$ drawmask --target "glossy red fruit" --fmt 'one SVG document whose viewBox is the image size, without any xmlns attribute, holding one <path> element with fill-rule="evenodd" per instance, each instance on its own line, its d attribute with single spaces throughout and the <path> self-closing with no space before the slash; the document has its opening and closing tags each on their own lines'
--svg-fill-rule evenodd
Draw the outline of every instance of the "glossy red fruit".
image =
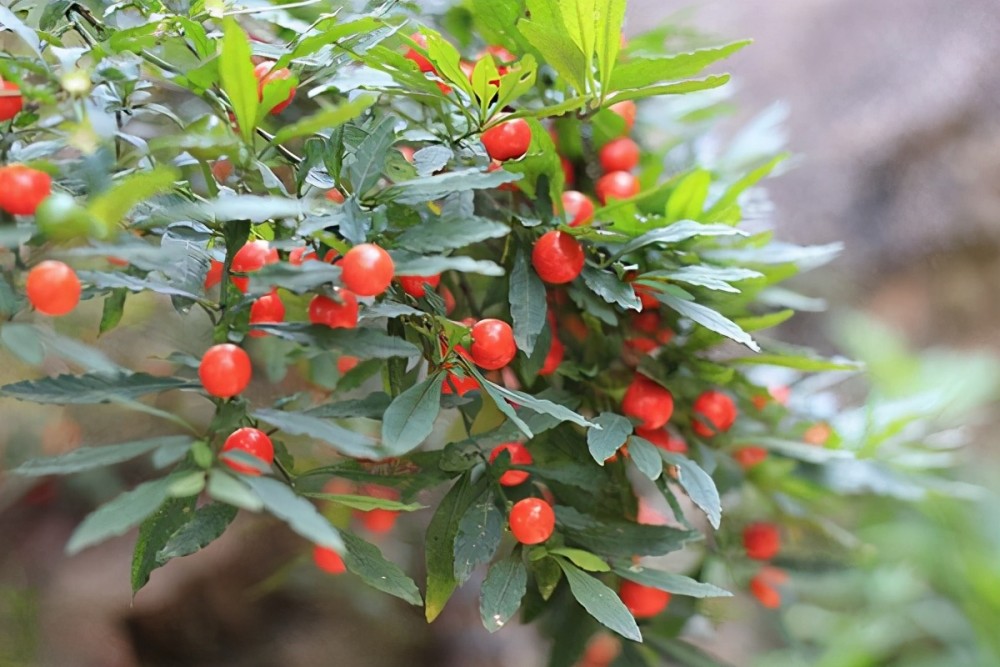
<svg viewBox="0 0 1000 667">
<path fill-rule="evenodd" d="M 257 299 L 252 305 L 250 311 L 249 323 L 252 325 L 259 324 L 279 323 L 284 321 L 285 313 L 285 307 L 276 290 L 272 290 L 272 292 Z M 252 330 L 248 333 L 252 337 L 262 337 L 267 335 L 266 332 L 258 330 Z"/>
<path fill-rule="evenodd" d="M 318 569 L 333 575 L 341 574 L 346 571 L 346 566 L 340 554 L 330 548 L 315 545 L 313 551 L 313 560 Z"/>
<path fill-rule="evenodd" d="M 272 441 L 263 431 L 249 427 L 244 427 L 233 432 L 226 440 L 222 449 L 222 453 L 237 450 L 245 452 L 259 459 L 268 465 L 272 465 L 274 458 L 274 450 Z M 222 458 L 223 462 L 233 470 L 251 476 L 261 476 L 261 471 L 249 465 L 227 458 Z"/>
<path fill-rule="evenodd" d="M 441 278 L 440 274 L 429 276 L 401 276 L 398 280 L 403 290 L 409 295 L 415 298 L 420 298 L 426 295 L 428 285 L 433 289 L 439 285 Z"/>
<path fill-rule="evenodd" d="M 490 317 L 476 322 L 471 328 L 472 342 L 470 349 L 472 360 L 479 366 L 488 370 L 497 370 L 507 365 L 514 358 L 517 350 L 511 327 L 505 322 Z"/>
<path fill-rule="evenodd" d="M 660 448 L 670 452 L 685 454 L 689 450 L 686 442 L 681 438 L 674 435 L 663 428 L 652 429 L 636 428 L 636 435 L 650 442 Z"/>
<path fill-rule="evenodd" d="M 204 281 L 204 287 L 206 290 L 210 289 L 221 282 L 223 273 L 224 266 L 223 262 L 216 260 L 211 260 L 209 268 Z"/>
<path fill-rule="evenodd" d="M 386 251 L 377 245 L 369 243 L 364 243 L 351 248 L 344 256 L 340 263 L 342 270 L 342 281 L 346 288 L 359 296 L 374 296 L 382 293 L 388 288 L 394 276 L 395 267 L 392 259 Z"/>
<path fill-rule="evenodd" d="M 33 215 L 41 202 L 51 194 L 51 177 L 46 173 L 23 165 L 15 164 L 0 168 L 0 208 L 8 213 L 16 215 Z"/>
<path fill-rule="evenodd" d="M 423 73 L 436 71 L 434 65 L 420 52 L 411 47 L 407 51 L 404 57 L 414 62 Z M 410 35 L 410 39 L 418 45 L 422 49 L 426 51 L 427 45 L 426 38 L 420 33 L 416 32 Z"/>
<path fill-rule="evenodd" d="M 572 281 L 580 274 L 584 265 L 585 255 L 581 244 L 569 234 L 556 230 L 544 233 L 535 243 L 532 252 L 532 263 L 536 272 L 543 281 L 552 284 L 564 284 Z"/>
<path fill-rule="evenodd" d="M 735 421 L 737 414 L 736 406 L 731 398 L 722 392 L 711 390 L 702 393 L 694 402 L 693 408 L 696 418 L 691 420 L 693 429 L 701 437 L 710 437 L 718 433 L 728 431 Z"/>
<path fill-rule="evenodd" d="M 595 191 L 602 204 L 607 204 L 614 200 L 630 199 L 640 193 L 640 185 L 638 179 L 632 174 L 626 171 L 612 171 L 599 178 L 595 186 Z"/>
<path fill-rule="evenodd" d="M 74 309 L 80 300 L 81 292 L 81 284 L 74 270 L 63 262 L 52 260 L 47 260 L 38 264 L 29 271 L 26 282 L 26 291 L 28 300 L 35 309 L 44 314 L 54 316 L 65 315 Z"/>
<path fill-rule="evenodd" d="M 588 224 L 592 221 L 594 212 L 594 203 L 584 194 L 574 190 L 567 190 L 562 195 L 562 203 L 566 216 L 569 220 L 569 225 L 574 227 Z"/>
<path fill-rule="evenodd" d="M 503 161 L 520 158 L 526 153 L 530 145 L 532 135 L 530 125 L 523 119 L 515 119 L 502 122 L 482 133 L 481 139 L 490 158 L 494 160 Z"/>
<path fill-rule="evenodd" d="M 770 609 L 776 609 L 781 607 L 781 593 L 758 575 L 752 578 L 749 584 L 749 590 L 760 603 L 764 607 Z"/>
<path fill-rule="evenodd" d="M 201 360 L 198 373 L 203 386 L 210 395 L 220 398 L 230 398 L 242 392 L 250 382 L 252 374 L 252 366 L 249 356 L 244 350 L 233 344 L 219 344 L 208 349 L 204 354 Z"/>
<path fill-rule="evenodd" d="M 14 118 L 23 108 L 23 97 L 20 93 L 19 87 L 14 83 L 0 80 L 0 92 L 4 93 L 0 98 L 0 122 L 8 121 Z"/>
<path fill-rule="evenodd" d="M 673 412 L 673 397 L 669 390 L 643 375 L 636 374 L 626 391 L 622 403 L 623 413 L 627 416 L 636 418 L 640 420 L 639 428 L 654 429 L 660 428 L 668 422 Z"/>
<path fill-rule="evenodd" d="M 237 251 L 232 260 L 231 269 L 232 273 L 248 274 L 259 270 L 267 264 L 276 263 L 279 259 L 277 250 L 270 248 L 268 242 L 264 240 L 256 240 L 245 244 Z M 249 283 L 249 278 L 244 276 L 233 276 L 232 281 L 239 291 L 245 293 Z"/>
<path fill-rule="evenodd" d="M 654 617 L 665 610 L 669 604 L 671 597 L 670 593 L 649 586 L 645 586 L 629 580 L 622 580 L 619 590 L 619 597 L 635 618 L 642 619 Z"/>
<path fill-rule="evenodd" d="M 511 509 L 509 517 L 509 523 L 512 534 L 520 543 L 531 545 L 544 542 L 553 534 L 555 526 L 555 515 L 551 505 L 544 500 L 537 498 L 526 498 L 515 503 Z"/>
<path fill-rule="evenodd" d="M 604 172 L 625 171 L 630 171 L 638 165 L 640 157 L 640 148 L 631 138 L 622 137 L 609 142 L 599 151 L 599 159 Z"/>
<path fill-rule="evenodd" d="M 263 61 L 255 66 L 254 70 L 254 74 L 258 81 L 258 96 L 260 101 L 263 101 L 265 88 L 267 84 L 273 81 L 286 80 L 292 77 L 290 70 L 284 67 L 276 70 L 272 70 L 275 63 L 268 61 Z M 290 90 L 286 99 L 279 103 L 269 110 L 272 115 L 279 114 L 290 105 L 295 95 L 296 91 L 294 85 Z"/>
<path fill-rule="evenodd" d="M 768 560 L 776 556 L 780 550 L 781 541 L 779 528 L 772 523 L 758 522 L 746 526 L 743 532 L 743 541 L 747 556 L 752 559 L 759 560 Z"/>
<path fill-rule="evenodd" d="M 488 460 L 492 463 L 499 456 L 502 451 L 509 451 L 510 459 L 510 463 L 516 465 L 529 465 L 533 463 L 533 459 L 530 453 L 524 445 L 520 443 L 513 442 L 499 445 L 492 450 Z M 528 471 L 516 470 L 508 470 L 500 476 L 499 483 L 504 486 L 515 486 L 520 484 L 527 480 L 529 476 Z"/>
<path fill-rule="evenodd" d="M 345 199 L 344 195 L 337 188 L 333 188 L 326 191 L 324 195 L 326 199 L 330 201 L 335 203 L 340 204 L 344 203 Z"/>
<path fill-rule="evenodd" d="M 541 376 L 548 376 L 554 373 L 562 362 L 565 352 L 565 348 L 563 344 L 557 337 L 553 336 L 550 347 L 542 366 L 538 374 Z"/>
<path fill-rule="evenodd" d="M 637 111 L 635 101 L 627 100 L 613 104 L 609 108 L 610 110 L 621 117 L 625 122 L 626 131 L 631 131 L 634 127 Z"/>
<path fill-rule="evenodd" d="M 341 355 L 337 361 L 337 366 L 338 372 L 342 375 L 347 373 L 354 369 L 358 365 L 360 361 L 357 357 L 349 355 Z"/>
<path fill-rule="evenodd" d="M 358 305 L 356 297 L 352 292 L 345 290 L 336 290 L 336 300 L 320 295 L 315 296 L 311 301 L 308 308 L 309 321 L 315 324 L 321 324 L 334 328 L 356 328 L 358 321 Z"/>
<path fill-rule="evenodd" d="M 768 457 L 768 450 L 762 447 L 754 446 L 748 446 L 740 448 L 733 452 L 733 458 L 742 468 L 749 469 L 763 462 Z"/>
</svg>

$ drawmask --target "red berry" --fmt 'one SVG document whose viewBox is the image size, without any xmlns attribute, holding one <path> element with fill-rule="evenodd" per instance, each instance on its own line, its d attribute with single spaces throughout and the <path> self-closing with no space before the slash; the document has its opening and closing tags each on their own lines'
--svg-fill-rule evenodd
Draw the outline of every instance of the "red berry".
<svg viewBox="0 0 1000 667">
<path fill-rule="evenodd" d="M 74 270 L 63 262 L 52 260 L 46 260 L 33 267 L 28 274 L 26 284 L 27 298 L 34 308 L 43 314 L 55 316 L 65 315 L 74 309 L 80 300 L 81 292 L 81 284 Z"/>
<path fill-rule="evenodd" d="M 581 244 L 569 234 L 556 230 L 544 233 L 535 243 L 532 252 L 532 263 L 537 273 L 542 280 L 551 284 L 561 284 L 571 282 L 581 273 L 584 264 L 585 256 Z"/>
<path fill-rule="evenodd" d="M 454 310 L 456 306 L 456 300 L 451 290 L 446 287 L 441 287 L 440 294 L 444 302 L 445 310 L 445 315 L 450 315 Z"/>
<path fill-rule="evenodd" d="M 671 594 L 665 591 L 628 580 L 622 580 L 619 590 L 619 597 L 631 613 L 638 619 L 642 619 L 654 617 L 666 609 L 671 599 Z"/>
<path fill-rule="evenodd" d="M 510 459 L 510 463 L 516 465 L 529 465 L 534 462 L 530 453 L 524 445 L 519 443 L 507 443 L 499 445 L 492 450 L 488 460 L 492 463 L 504 450 L 509 451 Z M 515 486 L 520 484 L 527 480 L 529 476 L 528 471 L 516 470 L 508 470 L 501 475 L 499 483 L 504 486 Z"/>
<path fill-rule="evenodd" d="M 435 288 L 439 285 L 441 278 L 440 274 L 429 276 L 403 276 L 399 277 L 400 285 L 407 294 L 415 298 L 420 298 L 426 295 L 426 288 L 429 284 L 430 288 Z"/>
<path fill-rule="evenodd" d="M 250 382 L 252 374 L 252 368 L 250 358 L 244 350 L 232 344 L 219 344 L 210 348 L 204 353 L 199 366 L 199 377 L 205 390 L 211 395 L 220 398 L 230 398 L 242 392 Z"/>
<path fill-rule="evenodd" d="M 734 402 L 729 396 L 718 391 L 705 391 L 696 399 L 693 405 L 693 410 L 699 418 L 692 420 L 692 426 L 694 431 L 703 437 L 710 437 L 718 433 L 728 431 L 736 420 L 737 412 Z"/>
<path fill-rule="evenodd" d="M 472 341 L 470 348 L 472 360 L 479 366 L 488 370 L 497 370 L 507 365 L 514 358 L 517 350 L 511 327 L 505 322 L 496 319 L 488 318 L 475 323 L 471 329 Z"/>
<path fill-rule="evenodd" d="M 762 606 L 769 609 L 778 609 L 781 605 L 781 594 L 766 581 L 758 575 L 752 578 L 749 584 L 750 592 L 755 596 Z"/>
<path fill-rule="evenodd" d="M 288 68 L 281 68 L 271 71 L 275 63 L 267 61 L 258 64 L 254 69 L 254 74 L 258 81 L 258 96 L 260 101 L 263 101 L 265 88 L 267 84 L 273 81 L 286 80 L 293 76 Z M 270 109 L 270 112 L 273 116 L 279 114 L 290 105 L 295 95 L 296 90 L 294 85 L 290 90 L 287 98 Z"/>
<path fill-rule="evenodd" d="M 563 344 L 557 337 L 553 336 L 551 345 L 545 359 L 542 367 L 539 372 L 539 376 L 547 376 L 554 373 L 562 362 L 565 352 L 565 348 Z"/>
<path fill-rule="evenodd" d="M 688 446 L 684 440 L 675 436 L 665 429 L 661 428 L 654 429 L 636 428 L 636 435 L 648 441 L 658 447 L 667 451 L 684 454 L 688 452 Z"/>
<path fill-rule="evenodd" d="M 341 574 L 346 571 L 346 566 L 340 554 L 329 548 L 316 545 L 313 550 L 313 559 L 316 566 L 323 571 L 333 575 Z"/>
<path fill-rule="evenodd" d="M 748 557 L 757 560 L 769 560 L 778 554 L 781 542 L 779 529 L 774 524 L 759 522 L 748 525 L 743 532 L 743 542 Z"/>
<path fill-rule="evenodd" d="M 640 194 L 640 185 L 638 179 L 628 171 L 612 171 L 599 178 L 595 186 L 595 191 L 602 204 L 607 204 L 614 199 L 628 199 Z"/>
<path fill-rule="evenodd" d="M 817 422 L 809 427 L 804 433 L 802 437 L 803 442 L 808 444 L 821 446 L 826 444 L 831 435 L 832 431 L 829 425 L 824 422 Z"/>
<path fill-rule="evenodd" d="M 251 306 L 249 322 L 251 325 L 258 324 L 279 323 L 284 321 L 285 313 L 285 307 L 275 289 L 270 293 L 257 299 Z M 252 337 L 262 337 L 266 335 L 266 332 L 258 330 L 251 330 L 248 334 Z"/>
<path fill-rule="evenodd" d="M 622 403 L 623 412 L 626 416 L 635 417 L 640 420 L 639 428 L 654 429 L 660 428 L 668 422 L 673 412 L 673 398 L 671 392 L 644 375 L 636 374 L 625 393 Z"/>
<path fill-rule="evenodd" d="M 204 281 L 204 287 L 206 290 L 210 289 L 221 282 L 224 266 L 223 262 L 216 260 L 211 260 L 209 268 Z"/>
<path fill-rule="evenodd" d="M 335 203 L 340 204 L 344 203 L 345 199 L 344 195 L 337 188 L 333 188 L 326 191 L 324 196 L 328 200 Z"/>
<path fill-rule="evenodd" d="M 421 72 L 427 73 L 436 71 L 434 65 L 421 53 L 410 46 L 404 57 L 412 61 L 417 65 Z M 422 49 L 426 51 L 427 47 L 426 38 L 421 33 L 415 32 L 409 38 L 418 45 Z"/>
<path fill-rule="evenodd" d="M 624 171 L 630 171 L 638 165 L 640 156 L 640 150 L 637 144 L 630 138 L 622 137 L 609 142 L 600 150 L 599 157 L 600 162 L 605 172 Z"/>
<path fill-rule="evenodd" d="M 309 321 L 315 324 L 322 324 L 334 328 L 356 328 L 358 320 L 358 305 L 356 297 L 352 292 L 345 290 L 335 290 L 339 301 L 320 295 L 315 296 L 311 301 L 308 308 Z"/>
<path fill-rule="evenodd" d="M 271 249 L 267 241 L 263 240 L 258 240 L 244 244 L 234 255 L 231 266 L 231 271 L 235 273 L 248 274 L 259 270 L 267 264 L 276 263 L 279 259 L 277 250 Z M 239 291 L 246 293 L 250 278 L 233 276 L 232 281 Z"/>
<path fill-rule="evenodd" d="M 625 122 L 626 131 L 631 131 L 634 126 L 636 117 L 637 109 L 635 101 L 627 100 L 613 104 L 609 108 L 611 111 L 623 118 Z"/>
<path fill-rule="evenodd" d="M 0 90 L 8 94 L 0 97 L 0 122 L 4 122 L 12 119 L 23 109 L 23 97 L 20 93 L 19 87 L 14 83 L 0 80 Z M 15 95 L 9 95 L 10 93 L 18 93 Z"/>
<path fill-rule="evenodd" d="M 415 151 L 412 147 L 403 145 L 396 148 L 406 161 L 411 164 L 414 162 Z"/>
<path fill-rule="evenodd" d="M 341 355 L 337 361 L 337 366 L 338 372 L 342 375 L 347 373 L 352 370 L 358 365 L 360 360 L 357 357 L 349 355 Z"/>
<path fill-rule="evenodd" d="M 8 213 L 16 215 L 33 215 L 41 202 L 51 194 L 51 177 L 44 172 L 21 165 L 11 165 L 0 168 L 0 208 Z"/>
<path fill-rule="evenodd" d="M 737 449 L 733 454 L 733 458 L 742 468 L 747 469 L 754 467 L 764 461 L 768 455 L 768 451 L 764 448 L 756 446 L 748 446 Z"/>
<path fill-rule="evenodd" d="M 575 182 L 575 170 L 572 162 L 564 157 L 560 157 L 561 165 L 564 176 L 565 184 L 568 186 L 572 186 Z"/>
<path fill-rule="evenodd" d="M 467 376 L 461 377 L 454 373 L 449 372 L 442 386 L 442 394 L 455 394 L 463 396 L 470 391 L 473 391 L 479 388 L 478 380 L 471 376 Z"/>
<path fill-rule="evenodd" d="M 530 145 L 532 135 L 530 125 L 522 118 L 502 122 L 482 133 L 481 139 L 490 158 L 494 160 L 503 161 L 520 158 L 526 153 Z"/>
<path fill-rule="evenodd" d="M 588 224 L 593 220 L 594 205 L 590 198 L 580 192 L 573 190 L 567 190 L 562 195 L 562 202 L 563 208 L 569 220 L 569 225 L 574 227 Z"/>
<path fill-rule="evenodd" d="M 233 432 L 226 440 L 222 448 L 222 452 L 237 450 L 245 452 L 259 459 L 268 465 L 272 465 L 274 458 L 274 450 L 272 441 L 265 433 L 255 428 L 245 427 Z M 261 472 L 252 466 L 233 460 L 224 457 L 223 462 L 233 470 L 251 476 L 260 476 Z"/>
<path fill-rule="evenodd" d="M 537 498 L 526 498 L 515 503 L 511 509 L 509 517 L 509 523 L 512 534 L 520 543 L 531 545 L 544 542 L 553 534 L 555 526 L 555 515 L 551 505 L 544 500 Z"/>
<path fill-rule="evenodd" d="M 365 243 L 351 248 L 344 256 L 340 264 L 342 268 L 342 281 L 347 288 L 354 293 L 361 296 L 374 296 L 382 293 L 388 288 L 394 276 L 395 267 L 392 259 L 386 251 L 375 244 Z"/>
</svg>

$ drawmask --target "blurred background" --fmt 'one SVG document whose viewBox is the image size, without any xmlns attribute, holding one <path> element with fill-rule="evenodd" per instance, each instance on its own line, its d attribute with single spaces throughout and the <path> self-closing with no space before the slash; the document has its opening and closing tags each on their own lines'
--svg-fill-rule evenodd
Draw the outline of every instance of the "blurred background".
<svg viewBox="0 0 1000 667">
<path fill-rule="evenodd" d="M 848 571 L 818 567 L 793 574 L 783 611 L 766 611 L 747 598 L 712 609 L 719 634 L 696 622 L 688 633 L 711 654 L 733 666 L 917 667 L 1000 666 L 1000 522 L 995 511 L 1000 465 L 995 434 L 1000 307 L 1000 7 L 995 0 L 727 0 L 694 2 L 631 0 L 627 32 L 636 33 L 670 20 L 727 39 L 753 37 L 756 43 L 727 62 L 740 112 L 725 129 L 735 129 L 753 118 L 779 122 L 796 157 L 789 172 L 767 182 L 779 236 L 801 244 L 844 241 L 846 250 L 837 262 L 803 278 L 801 291 L 828 301 L 829 312 L 798 315 L 786 335 L 799 342 L 860 357 L 873 370 L 871 402 L 894 407 L 918 395 L 936 398 L 906 407 L 933 418 L 946 437 L 972 441 L 958 456 L 960 472 L 943 492 L 920 495 L 901 488 L 894 499 L 846 505 L 840 522 L 856 531 L 865 545 Z M 0 475 L 0 666 L 265 665 L 404 665 L 529 667 L 540 664 L 533 634 L 512 626 L 492 638 L 480 629 L 473 594 L 457 598 L 438 623 L 425 631 L 420 613 L 383 596 L 357 592 L 347 583 L 317 582 L 298 542 L 279 529 L 247 520 L 206 551 L 158 571 L 131 607 L 127 576 L 133 537 L 126 536 L 67 559 L 61 549 L 89 499 L 108 498 L 142 470 L 125 469 L 125 479 L 94 476 L 29 489 Z M 108 426 L 110 408 L 93 424 L 82 411 L 61 413 L 0 401 L 0 456 L 6 465 L 38 451 L 55 454 L 81 442 L 101 442 L 124 435 L 122 425 Z M 134 310 L 131 334 L 149 333 L 150 348 L 135 351 L 134 368 L 177 343 L 162 326 L 153 333 Z M 413 540 L 381 544 L 391 557 L 404 562 L 420 544 Z M 2 356 L 0 379 L 6 382 L 28 371 Z"/>
</svg>

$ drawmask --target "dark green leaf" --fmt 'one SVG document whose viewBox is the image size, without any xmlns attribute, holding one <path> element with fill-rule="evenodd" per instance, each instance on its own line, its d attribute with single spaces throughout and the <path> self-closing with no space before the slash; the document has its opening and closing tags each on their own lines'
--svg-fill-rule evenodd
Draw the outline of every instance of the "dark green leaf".
<svg viewBox="0 0 1000 667">
<path fill-rule="evenodd" d="M 166 500 L 155 513 L 146 519 L 140 527 L 133 555 L 131 574 L 131 581 L 133 596 L 148 582 L 152 571 L 161 565 L 156 558 L 158 552 L 169 540 L 172 534 L 189 521 L 194 514 L 196 499 L 195 495 L 182 498 L 171 498 Z"/>
<path fill-rule="evenodd" d="M 600 270 L 589 266 L 585 266 L 582 275 L 584 282 L 588 288 L 608 303 L 616 304 L 628 310 L 641 310 L 641 303 L 634 290 L 632 284 L 619 279 L 612 272 Z"/>
<path fill-rule="evenodd" d="M 481 589 L 480 613 L 483 624 L 490 633 L 495 632 L 503 627 L 517 611 L 527 590 L 527 571 L 522 560 L 515 555 L 491 565 Z"/>
<path fill-rule="evenodd" d="M 249 143 L 253 137 L 259 104 L 257 79 L 254 75 L 254 65 L 251 58 L 252 54 L 247 36 L 236 20 L 230 17 L 223 20 L 223 35 L 221 56 L 219 62 L 219 71 L 222 87 L 232 105 L 240 131 L 245 141 Z"/>
<path fill-rule="evenodd" d="M 23 476 L 42 476 L 56 474 L 67 474 L 80 472 L 123 462 L 162 448 L 180 452 L 188 450 L 193 442 L 192 438 L 185 436 L 162 436 L 154 438 L 98 447 L 81 447 L 63 455 L 26 461 L 11 473 Z"/>
<path fill-rule="evenodd" d="M 640 565 L 622 566 L 613 567 L 615 573 L 624 578 L 640 584 L 669 592 L 673 594 L 698 598 L 717 597 L 731 597 L 732 593 L 710 584 L 699 582 L 689 577 L 674 573 L 646 568 Z"/>
<path fill-rule="evenodd" d="M 122 535 L 154 513 L 167 498 L 169 486 L 173 480 L 169 477 L 146 482 L 118 496 L 91 513 L 83 520 L 73 533 L 66 547 L 67 553 L 73 554 L 109 538 Z"/>
<path fill-rule="evenodd" d="M 466 169 L 414 179 L 391 186 L 380 195 L 380 199 L 397 202 L 401 204 L 418 204 L 435 200 L 457 192 L 479 189 L 493 189 L 503 184 L 516 181 L 521 176 L 502 170 L 488 172 L 475 169 Z"/>
<path fill-rule="evenodd" d="M 605 626 L 624 637 L 633 641 L 642 642 L 642 636 L 634 619 L 616 593 L 597 579 L 589 575 L 563 559 L 556 560 L 565 574 L 573 596 L 589 614 Z"/>
<path fill-rule="evenodd" d="M 155 554 L 157 567 L 162 566 L 172 559 L 193 554 L 203 548 L 222 535 L 225 530 L 237 515 L 237 507 L 219 502 L 207 504 L 197 509 L 191 519 L 172 534 L 166 544 Z"/>
<path fill-rule="evenodd" d="M 264 509 L 286 523 L 295 532 L 315 544 L 343 553 L 344 545 L 339 533 L 315 507 L 312 503 L 297 494 L 285 484 L 273 478 L 245 476 L 243 480 L 256 493 L 263 503 Z"/>
<path fill-rule="evenodd" d="M 634 556 L 661 555 L 679 550 L 688 542 L 702 537 L 698 532 L 679 530 L 671 527 L 640 524 L 619 520 L 599 520 L 582 514 L 572 508 L 564 506 L 556 506 L 557 523 L 561 530 L 569 539 L 592 552 L 611 557 L 628 558 Z"/>
<path fill-rule="evenodd" d="M 344 562 L 349 571 L 358 576 L 371 587 L 399 598 L 417 607 L 422 604 L 420 593 L 415 583 L 395 564 L 385 558 L 377 547 L 351 533 L 343 532 L 341 536 L 346 547 Z"/>
<path fill-rule="evenodd" d="M 305 413 L 311 416 L 322 418 L 345 418 L 352 417 L 381 418 L 391 402 L 391 398 L 385 392 L 375 392 L 362 399 L 351 399 L 323 405 L 310 409 Z"/>
<path fill-rule="evenodd" d="M 454 546 L 454 578 L 460 585 L 466 581 L 477 566 L 490 561 L 496 552 L 503 535 L 503 514 L 497 506 L 496 498 L 492 490 L 487 490 L 468 508 L 459 521 Z"/>
<path fill-rule="evenodd" d="M 122 372 L 115 374 L 62 375 L 36 380 L 19 382 L 0 387 L 0 393 L 19 399 L 42 403 L 73 404 L 93 404 L 109 402 L 122 399 L 133 399 L 151 393 L 158 393 L 175 389 L 187 389 L 200 388 L 200 383 L 178 378 L 152 376 L 145 373 L 134 373 Z"/>
<path fill-rule="evenodd" d="M 394 399 L 383 416 L 382 433 L 382 444 L 391 455 L 402 455 L 417 447 L 431 434 L 436 419 L 440 411 L 440 401 L 442 385 L 445 377 L 445 373 L 437 373 L 424 381 L 409 388 Z"/>
<path fill-rule="evenodd" d="M 253 416 L 278 428 L 291 435 L 303 435 L 320 440 L 332 446 L 346 455 L 361 458 L 380 458 L 375 441 L 368 437 L 345 428 L 331 421 L 306 413 L 267 409 L 254 410 Z"/>
<path fill-rule="evenodd" d="M 571 561 L 576 566 L 584 570 L 592 572 L 608 572 L 612 568 L 600 557 L 584 550 L 566 547 L 560 547 L 548 550 L 550 554 L 564 557 Z"/>
<path fill-rule="evenodd" d="M 428 622 L 433 621 L 441 612 L 457 586 L 455 575 L 454 545 L 460 519 L 474 500 L 482 491 L 485 486 L 485 476 L 476 485 L 470 482 L 468 475 L 463 475 L 452 487 L 442 500 L 428 526 L 425 542 L 425 553 L 427 576 L 425 611 Z"/>
<path fill-rule="evenodd" d="M 117 326 L 120 322 L 123 316 L 124 307 L 128 290 L 120 288 L 111 291 L 104 300 L 102 314 L 99 326 L 99 333 L 103 334 Z"/>
<path fill-rule="evenodd" d="M 678 467 L 677 480 L 694 503 L 703 510 L 714 528 L 718 528 L 720 524 L 722 509 L 720 497 L 712 477 L 693 461 L 683 455 L 660 450 L 660 454 L 669 463 Z"/>
<path fill-rule="evenodd" d="M 651 480 L 655 480 L 662 474 L 663 468 L 663 462 L 655 445 L 644 439 L 636 436 L 630 436 L 628 444 L 628 449 L 630 458 L 640 472 Z"/>
<path fill-rule="evenodd" d="M 301 323 L 286 323 L 288 324 L 262 325 L 256 328 L 283 339 L 292 341 L 317 350 L 338 350 L 362 358 L 371 358 L 382 359 L 396 357 L 414 357 L 421 355 L 421 350 L 411 343 L 398 337 L 388 335 L 384 332 L 377 329 L 362 327 L 354 329 L 335 329 L 321 325 L 313 325 Z"/>
<path fill-rule="evenodd" d="M 536 341 L 546 322 L 547 307 L 545 287 L 534 271 L 530 269 L 527 252 L 522 251 L 516 254 L 512 271 L 510 276 L 509 301 L 515 340 L 519 349 L 530 355 L 534 349 Z"/>
<path fill-rule="evenodd" d="M 568 421 L 584 427 L 593 427 L 595 424 L 565 406 L 546 399 L 503 387 L 489 382 L 491 391 L 503 397 L 516 406 L 521 406 L 535 412 L 545 414 L 561 421 Z"/>
<path fill-rule="evenodd" d="M 758 344 L 741 328 L 736 323 L 712 309 L 697 303 L 681 299 L 662 291 L 657 291 L 653 293 L 657 299 L 680 314 L 705 327 L 710 330 L 733 340 L 756 352 L 760 351 Z"/>
<path fill-rule="evenodd" d="M 347 172 L 353 188 L 354 192 L 360 196 L 368 192 L 380 179 L 389 149 L 395 139 L 394 130 L 397 120 L 391 116 L 387 116 L 371 129 L 369 134 L 358 146 Z"/>
<path fill-rule="evenodd" d="M 626 417 L 612 413 L 603 413 L 593 420 L 601 429 L 588 428 L 587 437 L 587 444 L 592 457 L 601 465 L 609 458 L 614 455 L 632 433 L 633 425 Z"/>
</svg>

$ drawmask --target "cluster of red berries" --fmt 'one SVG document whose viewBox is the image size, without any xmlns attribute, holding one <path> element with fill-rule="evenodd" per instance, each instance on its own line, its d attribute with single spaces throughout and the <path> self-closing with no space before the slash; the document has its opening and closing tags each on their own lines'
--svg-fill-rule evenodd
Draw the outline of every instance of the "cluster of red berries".
<svg viewBox="0 0 1000 667">
<path fill-rule="evenodd" d="M 764 522 L 757 522 L 745 526 L 743 533 L 743 543 L 745 551 L 748 557 L 754 560 L 767 561 L 777 556 L 781 547 L 781 537 L 779 527 L 773 524 Z M 788 576 L 778 568 L 767 566 L 759 571 L 751 580 L 749 585 L 751 593 L 767 608 L 778 608 L 781 603 L 781 596 L 776 587 L 783 583 Z"/>
</svg>

